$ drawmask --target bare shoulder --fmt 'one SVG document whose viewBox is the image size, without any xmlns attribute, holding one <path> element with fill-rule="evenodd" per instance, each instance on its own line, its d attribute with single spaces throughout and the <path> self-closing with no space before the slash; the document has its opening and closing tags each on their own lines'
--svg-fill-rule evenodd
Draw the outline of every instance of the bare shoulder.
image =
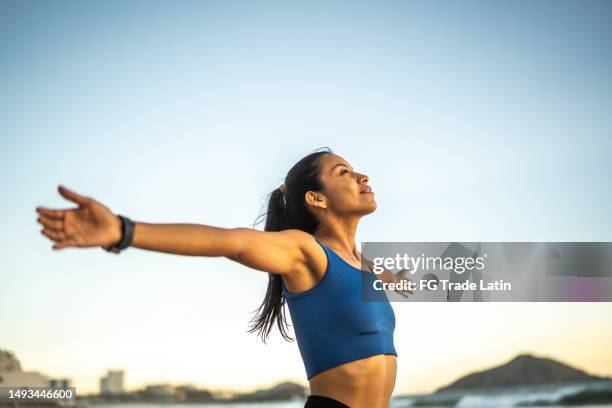
<svg viewBox="0 0 612 408">
<path fill-rule="evenodd" d="M 293 273 L 295 275 L 302 275 L 301 278 L 305 275 L 312 278 L 317 279 L 323 276 L 327 267 L 327 255 L 321 246 L 312 234 L 296 229 L 290 229 L 282 231 L 282 232 L 287 238 L 293 241 L 299 248 L 303 258 L 296 269 Z"/>
</svg>

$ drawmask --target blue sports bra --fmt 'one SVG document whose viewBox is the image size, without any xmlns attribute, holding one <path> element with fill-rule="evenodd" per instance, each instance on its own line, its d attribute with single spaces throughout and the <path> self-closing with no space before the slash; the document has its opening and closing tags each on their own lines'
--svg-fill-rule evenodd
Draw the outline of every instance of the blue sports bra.
<svg viewBox="0 0 612 408">
<path fill-rule="evenodd" d="M 289 293 L 282 279 L 282 289 L 288 305 L 298 345 L 304 364 L 308 380 L 317 374 L 330 368 L 356 360 L 380 354 L 388 354 L 397 356 L 393 340 L 395 321 L 394 312 L 384 291 L 375 291 L 371 285 L 377 278 L 373 272 L 367 272 L 351 266 L 315 237 L 316 241 L 322 246 L 326 253 L 328 262 L 325 274 L 313 288 L 297 293 Z M 368 299 L 378 299 L 374 301 L 362 300 L 362 295 Z"/>
</svg>

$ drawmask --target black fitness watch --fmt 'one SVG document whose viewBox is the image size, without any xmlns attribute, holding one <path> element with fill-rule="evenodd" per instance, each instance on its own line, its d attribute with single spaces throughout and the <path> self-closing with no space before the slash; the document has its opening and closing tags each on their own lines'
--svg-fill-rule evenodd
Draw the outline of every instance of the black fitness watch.
<svg viewBox="0 0 612 408">
<path fill-rule="evenodd" d="M 118 254 L 123 250 L 128 247 L 132 245 L 134 236 L 135 224 L 133 221 L 126 217 L 118 214 L 118 216 L 121 222 L 121 238 L 117 243 L 110 247 L 105 248 L 106 251 Z"/>
</svg>

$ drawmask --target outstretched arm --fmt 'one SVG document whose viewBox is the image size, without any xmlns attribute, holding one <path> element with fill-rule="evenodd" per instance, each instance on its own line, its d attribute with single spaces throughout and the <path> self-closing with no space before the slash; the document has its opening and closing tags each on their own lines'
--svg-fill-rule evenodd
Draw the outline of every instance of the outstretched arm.
<svg viewBox="0 0 612 408">
<path fill-rule="evenodd" d="M 248 228 L 223 228 L 199 224 L 155 224 L 136 222 L 133 246 L 139 248 L 153 251 L 193 256 L 222 256 L 245 265 L 254 269 L 279 274 L 285 274 L 295 270 L 297 265 L 305 265 L 306 259 L 301 243 L 306 239 L 306 233 L 298 230 L 288 230 L 276 232 L 266 232 Z"/>
<path fill-rule="evenodd" d="M 288 274 L 305 267 L 308 258 L 306 253 L 312 240 L 307 233 L 297 230 L 288 230 L 276 232 L 266 232 L 248 228 L 226 228 L 197 224 L 159 224 L 136 222 L 134 233 L 133 247 L 160 252 L 191 256 L 223 256 L 257 270 L 280 274 Z M 38 222 L 44 226 L 42 233 L 54 242 L 53 249 L 61 249 L 69 247 L 98 247 L 107 248 L 115 244 L 121 238 L 120 221 L 116 215 L 104 205 L 90 197 L 83 196 L 62 186 L 57 189 L 63 197 L 78 204 L 79 208 L 67 209 L 51 209 L 37 206 Z"/>
</svg>

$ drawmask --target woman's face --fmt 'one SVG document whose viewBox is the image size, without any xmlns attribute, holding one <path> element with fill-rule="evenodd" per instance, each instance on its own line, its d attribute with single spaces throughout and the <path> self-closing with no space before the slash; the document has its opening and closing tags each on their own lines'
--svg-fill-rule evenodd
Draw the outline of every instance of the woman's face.
<svg viewBox="0 0 612 408">
<path fill-rule="evenodd" d="M 327 209 L 338 215 L 353 214 L 365 215 L 374 212 L 377 206 L 374 196 L 374 194 L 368 185 L 369 180 L 368 176 L 355 171 L 351 165 L 343 158 L 335 154 L 327 154 L 321 157 L 321 177 L 323 185 L 323 193 L 326 199 L 325 204 Z"/>
</svg>

